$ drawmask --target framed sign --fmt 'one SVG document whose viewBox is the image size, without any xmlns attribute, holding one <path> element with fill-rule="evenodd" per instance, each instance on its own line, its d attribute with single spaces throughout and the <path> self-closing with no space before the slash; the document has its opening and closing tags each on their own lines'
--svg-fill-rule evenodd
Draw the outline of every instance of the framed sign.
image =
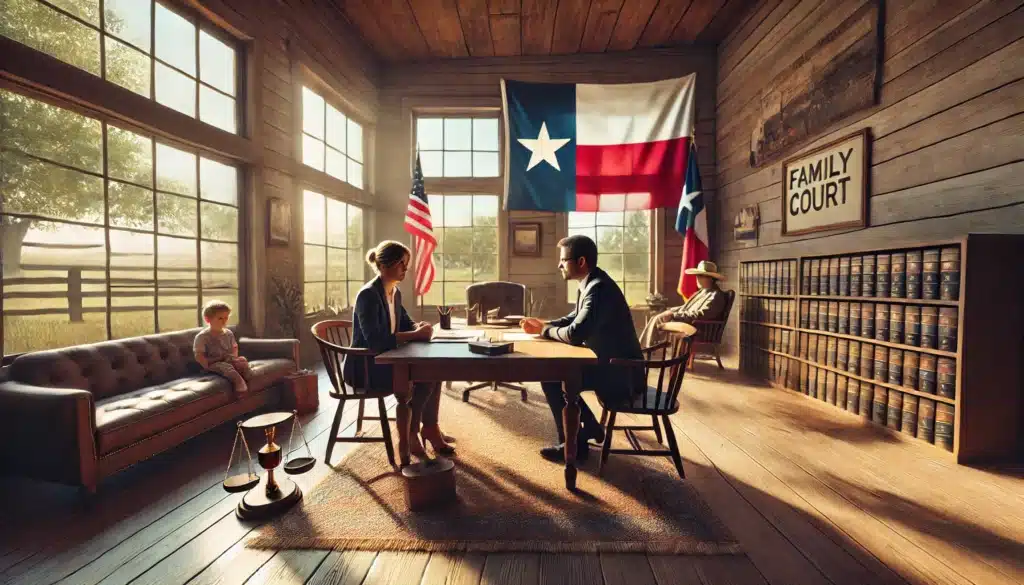
<svg viewBox="0 0 1024 585">
<path fill-rule="evenodd" d="M 516 222 L 511 224 L 512 253 L 516 256 L 542 256 L 541 239 L 541 224 L 532 222 Z"/>
<path fill-rule="evenodd" d="M 796 235 L 818 231 L 867 226 L 868 181 L 869 177 L 869 131 L 865 129 L 786 162 L 782 165 L 782 235 Z"/>
</svg>

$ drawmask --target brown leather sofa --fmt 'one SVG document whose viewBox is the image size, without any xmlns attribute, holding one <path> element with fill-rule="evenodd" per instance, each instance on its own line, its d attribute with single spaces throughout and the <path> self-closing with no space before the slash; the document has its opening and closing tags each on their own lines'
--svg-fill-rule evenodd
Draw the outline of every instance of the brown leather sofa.
<svg viewBox="0 0 1024 585">
<path fill-rule="evenodd" d="M 200 328 L 31 353 L 18 356 L 7 369 L 5 381 L 0 382 L 0 472 L 81 486 L 93 494 L 99 481 L 129 466 L 153 456 L 244 413 L 279 402 L 282 378 L 298 370 L 300 342 L 290 339 L 239 339 L 240 354 L 249 360 L 254 374 L 247 393 L 236 396 L 228 379 L 201 371 L 193 356 L 192 343 Z"/>
</svg>

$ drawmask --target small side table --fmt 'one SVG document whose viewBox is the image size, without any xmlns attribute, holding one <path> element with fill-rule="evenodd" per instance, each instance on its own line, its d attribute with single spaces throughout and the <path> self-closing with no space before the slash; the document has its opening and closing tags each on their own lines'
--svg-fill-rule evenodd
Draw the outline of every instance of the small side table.
<svg viewBox="0 0 1024 585">
<path fill-rule="evenodd" d="M 315 372 L 311 370 L 301 370 L 284 378 L 284 387 L 281 399 L 283 408 L 290 410 L 295 410 L 300 414 L 306 414 L 318 410 L 319 405 L 318 384 L 318 378 Z"/>
</svg>

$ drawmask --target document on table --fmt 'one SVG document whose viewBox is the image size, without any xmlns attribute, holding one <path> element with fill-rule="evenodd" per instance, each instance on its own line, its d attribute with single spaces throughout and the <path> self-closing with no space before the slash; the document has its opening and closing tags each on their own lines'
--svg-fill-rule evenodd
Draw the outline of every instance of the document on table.
<svg viewBox="0 0 1024 585">
<path fill-rule="evenodd" d="M 506 332 L 501 335 L 503 341 L 535 341 L 545 339 L 539 335 L 536 335 L 523 332 Z"/>
<path fill-rule="evenodd" d="M 478 339 L 484 336 L 484 331 L 477 329 L 452 329 L 444 330 L 439 328 L 435 328 L 432 335 L 431 342 L 464 342 L 473 339 Z"/>
</svg>

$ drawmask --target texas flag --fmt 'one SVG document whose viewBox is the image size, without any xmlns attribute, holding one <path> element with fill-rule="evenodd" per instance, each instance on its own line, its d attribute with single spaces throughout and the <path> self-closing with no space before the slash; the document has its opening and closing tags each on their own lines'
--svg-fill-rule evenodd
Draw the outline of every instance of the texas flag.
<svg viewBox="0 0 1024 585">
<path fill-rule="evenodd" d="M 694 268 L 701 262 L 709 259 L 707 216 L 698 165 L 696 147 L 691 145 L 691 151 L 688 157 L 686 177 L 683 194 L 679 201 L 675 229 L 684 236 L 684 241 L 679 283 L 676 291 L 686 300 L 699 289 L 696 275 L 688 275 L 684 272 L 689 268 Z"/>
<path fill-rule="evenodd" d="M 695 118 L 694 103 L 696 73 L 685 77 L 645 83 L 611 84 L 535 83 L 502 79 L 501 85 L 505 128 L 505 208 L 511 210 L 577 211 L 630 210 L 676 207 L 683 191 L 691 148 Z"/>
</svg>

